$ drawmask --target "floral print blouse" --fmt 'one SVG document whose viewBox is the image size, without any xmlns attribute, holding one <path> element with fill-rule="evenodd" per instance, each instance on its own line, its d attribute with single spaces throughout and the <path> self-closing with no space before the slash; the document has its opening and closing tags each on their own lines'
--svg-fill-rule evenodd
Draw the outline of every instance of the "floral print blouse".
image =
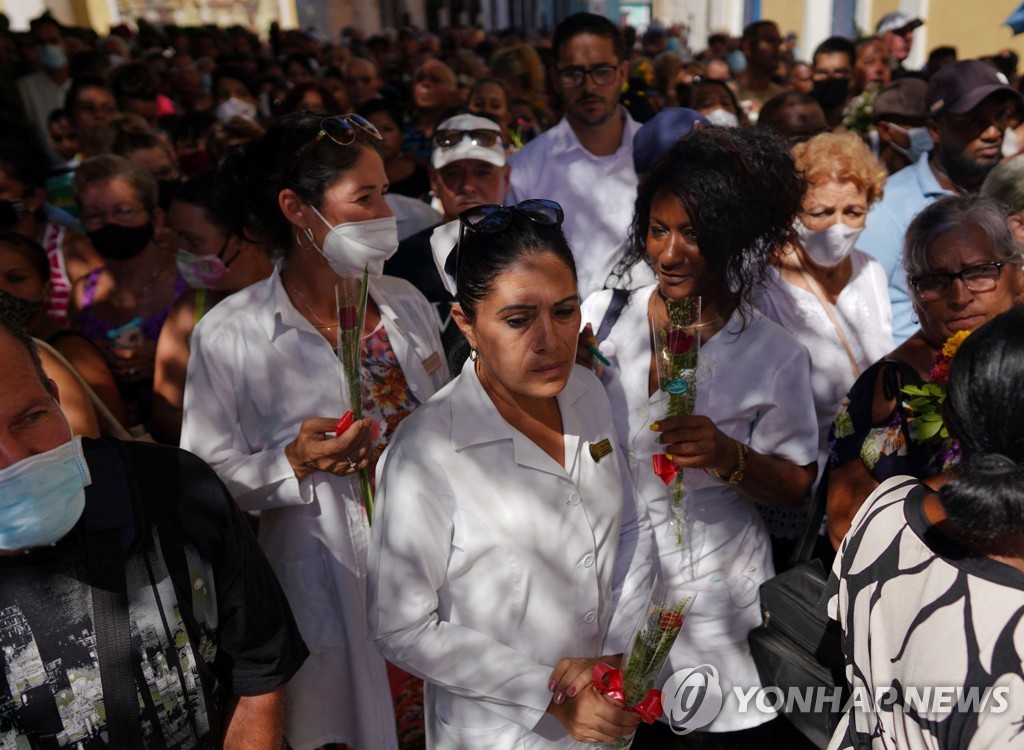
<svg viewBox="0 0 1024 750">
<path fill-rule="evenodd" d="M 923 445 L 913 440 L 909 429 L 910 413 L 900 392 L 905 385 L 922 385 L 923 381 L 915 370 L 907 364 L 892 359 L 882 359 L 863 372 L 852 387 L 833 421 L 828 439 L 829 465 L 833 468 L 853 458 L 859 458 L 872 476 L 880 483 L 891 476 L 908 475 L 923 479 L 937 472 L 941 466 L 940 447 L 933 444 Z M 895 406 L 886 418 L 877 423 L 872 421 L 872 409 L 879 376 L 885 399 L 895 400 Z"/>
<path fill-rule="evenodd" d="M 363 339 L 361 376 L 363 411 L 363 417 L 373 419 L 371 430 L 372 450 L 369 471 L 373 478 L 377 460 L 386 447 L 399 423 L 418 406 L 419 402 L 412 393 L 392 347 L 386 329 L 380 324 L 373 333 Z"/>
</svg>

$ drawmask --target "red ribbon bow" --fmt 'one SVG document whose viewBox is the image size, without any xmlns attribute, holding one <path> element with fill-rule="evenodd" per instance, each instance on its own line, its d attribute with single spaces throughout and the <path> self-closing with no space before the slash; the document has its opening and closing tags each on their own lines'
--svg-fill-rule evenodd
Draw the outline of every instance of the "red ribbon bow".
<svg viewBox="0 0 1024 750">
<path fill-rule="evenodd" d="M 625 705 L 626 698 L 622 688 L 622 675 L 621 671 L 599 661 L 593 668 L 593 678 L 595 689 L 615 701 Z M 638 714 L 645 723 L 651 724 L 662 715 L 661 696 L 661 690 L 651 689 L 643 700 L 627 709 Z"/>
<path fill-rule="evenodd" d="M 655 474 L 661 478 L 663 482 L 667 485 L 671 483 L 677 475 L 678 471 L 677 467 L 669 460 L 665 454 L 652 454 L 653 467 Z"/>
</svg>

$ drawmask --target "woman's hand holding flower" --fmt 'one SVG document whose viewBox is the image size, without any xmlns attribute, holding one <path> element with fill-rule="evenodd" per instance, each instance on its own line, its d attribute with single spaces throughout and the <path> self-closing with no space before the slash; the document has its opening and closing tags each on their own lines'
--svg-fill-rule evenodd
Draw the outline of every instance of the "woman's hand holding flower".
<svg viewBox="0 0 1024 750">
<path fill-rule="evenodd" d="M 658 439 L 665 453 L 669 456 L 672 463 L 681 468 L 702 468 L 715 469 L 722 475 L 729 475 L 737 466 L 737 453 L 734 441 L 722 432 L 707 416 L 686 416 L 664 417 L 651 425 L 651 430 L 661 433 Z"/>
<path fill-rule="evenodd" d="M 334 437 L 328 437 L 338 419 L 314 417 L 304 420 L 295 439 L 285 447 L 285 454 L 297 478 L 301 481 L 317 470 L 340 476 L 351 475 L 368 466 L 371 436 L 370 429 L 372 419 L 363 419 L 355 422 L 341 434 Z"/>
</svg>

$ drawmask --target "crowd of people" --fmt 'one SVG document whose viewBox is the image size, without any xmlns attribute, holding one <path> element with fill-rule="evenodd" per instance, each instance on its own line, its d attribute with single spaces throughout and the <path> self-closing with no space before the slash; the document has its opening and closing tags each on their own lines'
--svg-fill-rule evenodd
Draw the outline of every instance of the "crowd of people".
<svg viewBox="0 0 1024 750">
<path fill-rule="evenodd" d="M 1024 611 L 1024 469 L 1015 380 L 1024 374 L 1024 158 L 1024 97 L 1012 53 L 961 61 L 951 46 L 933 50 L 923 71 L 906 68 L 919 18 L 893 11 L 865 38 L 830 37 L 806 54 L 770 20 L 752 22 L 737 39 L 714 33 L 699 53 L 683 28 L 653 24 L 641 34 L 588 12 L 568 16 L 549 34 L 453 27 L 437 34 L 408 28 L 367 38 L 347 27 L 335 41 L 272 26 L 267 40 L 241 28 L 118 27 L 106 38 L 41 15 L 24 35 L 0 27 L 0 489 L 0 746 L 327 749 L 575 747 L 633 736 L 633 748 L 811 748 L 783 716 L 742 703 L 741 692 L 763 686 L 747 637 L 762 621 L 758 587 L 786 568 L 815 502 L 827 510 L 816 553 L 832 570 L 826 604 L 841 628 L 851 686 L 1010 686 L 1009 711 L 967 719 L 897 701 L 887 712 L 851 708 L 829 747 L 960 747 L 1015 738 L 1024 715 L 1024 663 L 1015 636 Z M 704 726 L 682 736 L 594 689 L 595 665 L 619 667 L 654 581 L 692 604 L 662 675 L 712 664 L 725 701 Z M 699 352 L 684 401 L 659 370 L 670 328 L 680 325 Z M 946 669 L 932 665 L 937 643 L 952 657 Z"/>
</svg>

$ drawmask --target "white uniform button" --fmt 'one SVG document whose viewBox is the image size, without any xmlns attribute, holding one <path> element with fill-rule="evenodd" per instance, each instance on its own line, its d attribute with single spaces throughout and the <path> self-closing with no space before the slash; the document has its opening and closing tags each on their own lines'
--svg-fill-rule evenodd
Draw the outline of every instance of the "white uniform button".
<svg viewBox="0 0 1024 750">
<path fill-rule="evenodd" d="M 582 560 L 583 566 L 588 568 L 593 566 L 594 562 L 594 556 L 591 554 L 587 554 Z"/>
<path fill-rule="evenodd" d="M 594 612 L 591 611 L 585 614 L 583 618 L 583 622 L 590 624 L 594 622 L 596 618 Z"/>
<path fill-rule="evenodd" d="M 627 456 L 628 462 L 631 464 L 636 464 L 638 460 L 636 454 L 632 452 L 629 452 Z"/>
<path fill-rule="evenodd" d="M 639 410 L 640 416 L 646 418 L 649 413 L 649 405 L 645 403 L 640 405 Z"/>
<path fill-rule="evenodd" d="M 578 505 L 581 501 L 581 497 L 579 493 L 573 493 L 569 500 L 569 504 L 574 505 L 572 506 Z"/>
<path fill-rule="evenodd" d="M 410 387 L 413 392 L 418 392 L 419 389 L 417 384 L 411 384 Z"/>
</svg>

